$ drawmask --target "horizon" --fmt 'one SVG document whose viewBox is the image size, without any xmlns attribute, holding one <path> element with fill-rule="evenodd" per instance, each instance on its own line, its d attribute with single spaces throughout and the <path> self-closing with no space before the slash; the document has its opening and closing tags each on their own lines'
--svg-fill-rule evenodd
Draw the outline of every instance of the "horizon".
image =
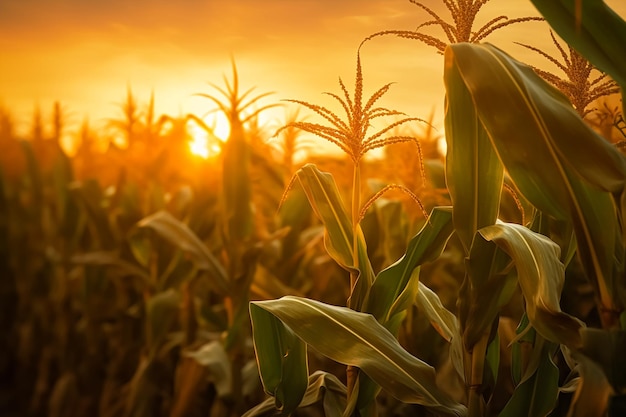
<svg viewBox="0 0 626 417">
<path fill-rule="evenodd" d="M 217 93 L 208 83 L 223 86 L 223 77 L 231 79 L 231 57 L 236 62 L 242 91 L 255 86 L 255 93 L 275 92 L 261 103 L 279 102 L 283 99 L 295 99 L 334 106 L 322 93 L 339 91 L 338 78 L 352 91 L 357 48 L 363 39 L 375 32 L 388 29 L 411 29 L 429 17 L 407 0 L 348 0 L 328 7 L 329 2 L 270 0 L 261 6 L 249 0 L 225 1 L 186 0 L 173 4 L 160 0 L 128 3 L 116 0 L 105 5 L 74 0 L 48 0 L 8 1 L 0 5 L 0 60 L 13 63 L 0 69 L 0 106 L 14 118 L 17 135 L 23 136 L 28 132 L 36 107 L 40 109 L 44 122 L 49 123 L 53 102 L 61 102 L 69 132 L 78 130 L 86 118 L 92 129 L 101 129 L 107 119 L 119 117 L 129 87 L 141 109 L 145 109 L 154 91 L 156 116 L 166 114 L 175 117 L 190 113 L 201 116 L 215 107 L 210 101 L 194 95 L 198 93 Z M 434 111 L 435 126 L 442 126 L 444 97 L 442 59 L 435 50 L 420 43 L 389 36 L 370 41 L 361 50 L 366 95 L 388 82 L 396 82 L 382 102 L 386 106 L 426 119 Z M 513 43 L 519 40 L 550 51 L 551 43 L 547 24 L 543 22 L 525 22 L 499 30 L 486 39 L 520 60 L 539 67 L 549 65 L 545 59 Z M 529 1 L 517 0 L 504 3 L 493 0 L 477 15 L 479 24 L 503 13 L 510 18 L 539 15 Z M 272 109 L 262 114 L 261 123 L 284 119 L 284 110 Z M 626 5 L 613 0 L 609 4 L 623 17 L 626 13 Z M 441 1 L 426 0 L 425 4 L 442 13 Z"/>
</svg>

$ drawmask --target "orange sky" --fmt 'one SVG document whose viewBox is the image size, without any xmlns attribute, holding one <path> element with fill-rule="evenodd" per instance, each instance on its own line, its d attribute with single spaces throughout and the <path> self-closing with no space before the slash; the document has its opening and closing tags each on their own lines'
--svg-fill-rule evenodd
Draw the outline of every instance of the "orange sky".
<svg viewBox="0 0 626 417">
<path fill-rule="evenodd" d="M 0 105 L 11 110 L 22 132 L 27 128 L 35 103 L 39 104 L 45 117 L 49 117 L 53 101 L 60 100 L 69 117 L 69 122 L 76 128 L 87 114 L 95 127 L 107 118 L 120 116 L 119 104 L 124 100 L 128 84 L 143 106 L 148 102 L 151 89 L 155 92 L 157 112 L 175 115 L 191 112 L 200 115 L 212 108 L 211 103 L 192 94 L 212 91 L 206 82 L 222 83 L 222 74 L 230 74 L 230 57 L 232 53 L 238 65 L 242 87 L 256 86 L 258 92 L 276 91 L 269 101 L 292 98 L 330 105 L 321 91 L 338 91 L 337 77 L 341 76 L 349 87 L 353 87 L 356 48 L 363 38 L 377 31 L 389 29 L 411 29 L 427 19 L 427 15 L 407 0 L 121 0 L 98 1 L 76 0 L 0 0 Z M 366 94 L 389 81 L 398 82 L 380 103 L 425 119 L 434 107 L 439 122 L 443 116 L 442 56 L 415 41 L 386 37 L 371 41 L 362 51 Z M 523 61 L 542 62 L 512 42 L 516 40 L 543 47 L 550 42 L 546 24 L 532 22 L 506 28 L 487 39 Z M 512 17 L 537 14 L 529 0 L 493 0 L 481 10 L 479 24 L 502 13 Z M 448 17 L 439 0 L 423 0 L 425 4 Z M 623 17 L 626 13 L 624 0 L 609 1 Z"/>
</svg>

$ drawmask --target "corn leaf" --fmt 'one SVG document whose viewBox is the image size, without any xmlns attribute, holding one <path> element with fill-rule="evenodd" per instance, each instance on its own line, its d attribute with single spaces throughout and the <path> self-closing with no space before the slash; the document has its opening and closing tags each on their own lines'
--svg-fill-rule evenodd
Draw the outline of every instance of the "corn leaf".
<svg viewBox="0 0 626 417">
<path fill-rule="evenodd" d="M 418 307 L 427 317 L 435 329 L 446 341 L 451 342 L 452 338 L 458 333 L 458 323 L 455 315 L 443 306 L 437 294 L 420 281 L 417 296 L 415 300 Z"/>
<path fill-rule="evenodd" d="M 625 158 L 619 151 L 593 130 L 581 119 L 566 97 L 536 74 L 532 68 L 515 60 L 499 49 L 489 44 L 474 45 L 458 44 L 448 47 L 446 54 L 446 72 L 458 73 L 470 93 L 478 115 L 499 155 L 516 184 L 520 186 L 520 173 L 530 177 L 522 183 L 534 199 L 529 200 L 535 205 L 538 201 L 537 194 L 553 192 L 554 183 L 567 183 L 566 173 L 573 172 L 597 188 L 612 192 L 619 192 L 624 188 L 626 168 Z M 538 207 L 557 216 L 559 208 L 551 208 L 551 203 L 561 206 L 569 191 L 567 187 L 562 191 L 549 198 L 544 207 Z M 532 183 L 539 175 L 542 182 Z"/>
<path fill-rule="evenodd" d="M 504 176 L 503 168 L 474 107 L 473 98 L 451 53 L 447 53 L 445 61 L 444 79 L 446 88 L 446 104 L 445 123 L 447 150 L 446 159 L 446 181 L 453 207 L 453 214 L 455 230 L 467 253 L 470 247 L 475 232 L 482 227 L 494 224 L 497 219 Z"/>
<path fill-rule="evenodd" d="M 308 374 L 308 368 L 306 360 L 306 346 L 294 333 L 290 328 L 286 326 L 275 316 L 253 302 L 249 308 L 252 323 L 253 339 L 261 380 L 266 393 L 274 397 L 275 408 L 287 415 L 294 411 L 300 404 L 307 388 Z"/>
<path fill-rule="evenodd" d="M 360 272 L 358 280 L 353 289 L 350 302 L 350 307 L 356 310 L 360 310 L 374 279 L 374 274 L 367 253 L 366 243 L 360 227 L 358 227 L 357 247 L 358 253 L 358 266 L 353 263 L 353 239 L 352 222 L 344 206 L 339 192 L 331 174 L 321 172 L 312 164 L 307 164 L 298 171 L 296 175 L 302 186 L 315 213 L 325 225 L 325 245 L 330 256 L 344 268 L 348 270 L 356 270 Z"/>
<path fill-rule="evenodd" d="M 321 371 L 315 371 L 309 378 L 307 389 L 299 407 L 308 407 L 322 401 L 325 416 L 330 417 L 341 417 L 346 404 L 346 397 L 347 391 L 345 386 L 332 374 Z M 269 398 L 248 411 L 241 417 L 259 417 L 263 416 L 270 417 L 276 415 L 276 411 L 273 398 Z"/>
<path fill-rule="evenodd" d="M 546 416 L 554 409 L 558 397 L 559 371 L 552 358 L 555 353 L 558 346 L 539 338 L 540 341 L 533 352 L 536 357 L 537 365 L 532 373 L 523 380 L 515 389 L 511 398 L 499 415 L 499 417 L 535 417 Z"/>
<path fill-rule="evenodd" d="M 617 237 L 618 226 L 615 206 L 610 193 L 622 194 L 626 178 L 626 157 L 595 132 L 580 118 L 564 95 L 543 80 L 529 67 L 514 60 L 498 49 L 490 45 L 456 44 L 446 50 L 446 72 L 457 74 L 467 87 L 479 117 L 498 155 L 519 190 L 534 206 L 559 220 L 567 220 L 573 224 L 582 261 L 588 276 L 593 280 L 598 294 L 605 308 L 616 309 L 615 292 L 614 262 L 613 255 L 624 251 Z"/>
<path fill-rule="evenodd" d="M 203 345 L 194 351 L 184 352 L 184 356 L 192 358 L 198 363 L 208 369 L 209 373 L 209 379 L 213 384 L 218 395 L 223 398 L 231 393 L 232 387 L 232 374 L 230 362 L 226 351 L 223 344 L 219 341 L 212 341 Z"/>
<path fill-rule="evenodd" d="M 172 289 L 157 294 L 149 299 L 146 305 L 147 344 L 149 348 L 150 357 L 153 358 L 156 354 L 161 345 L 174 322 L 178 317 L 180 306 L 180 294 L 176 291 Z"/>
<path fill-rule="evenodd" d="M 101 251 L 97 252 L 93 252 L 74 255 L 71 259 L 72 262 L 77 264 L 109 267 L 113 268 L 122 276 L 127 277 L 127 276 L 139 278 L 144 285 L 148 284 L 150 280 L 148 272 L 134 264 L 123 259 L 115 252 L 111 251 Z"/>
<path fill-rule="evenodd" d="M 310 223 L 311 215 L 311 207 L 303 190 L 299 187 L 295 187 L 289 194 L 280 208 L 279 215 L 280 226 L 285 227 L 289 227 L 289 231 L 283 240 L 283 255 L 286 260 L 295 255 L 300 248 L 298 244 L 298 240 L 305 229 Z"/>
<path fill-rule="evenodd" d="M 191 256 L 198 269 L 206 271 L 211 275 L 213 283 L 218 291 L 224 294 L 228 293 L 230 286 L 230 282 L 224 269 L 220 263 L 196 235 L 183 223 L 165 211 L 160 211 L 145 218 L 138 222 L 138 227 L 143 228 L 150 228 L 167 240 Z"/>
<path fill-rule="evenodd" d="M 394 301 L 390 309 L 389 316 L 389 320 L 385 323 L 385 327 L 396 336 L 406 316 L 406 310 L 414 305 L 417 296 L 419 292 L 420 284 L 420 266 L 417 266 L 412 272 L 406 285 L 402 291 Z"/>
<path fill-rule="evenodd" d="M 484 239 L 478 234 L 472 243 L 469 255 L 466 261 L 466 275 L 465 280 L 461 288 L 460 297 L 462 301 L 459 318 L 465 347 L 469 351 L 478 342 L 484 333 L 488 332 L 498 318 L 499 311 L 510 299 L 517 288 L 516 275 L 511 273 L 511 258 L 495 244 Z"/>
<path fill-rule="evenodd" d="M 393 335 L 379 323 L 371 315 L 354 311 L 348 308 L 333 306 L 309 299 L 289 296 L 276 300 L 253 302 L 255 308 L 262 309 L 273 315 L 292 330 L 304 342 L 323 355 L 335 361 L 348 365 L 357 367 L 392 395 L 401 401 L 419 404 L 433 408 L 437 413 L 454 416 L 465 415 L 467 409 L 453 401 L 436 386 L 434 368 L 405 351 Z"/>
<path fill-rule="evenodd" d="M 578 0 L 530 0 L 560 37 L 573 47 L 596 67 L 608 74 L 621 85 L 622 89 L 626 86 L 626 57 L 623 52 L 623 47 L 626 43 L 626 24 L 623 19 L 612 10 L 604 1 Z M 581 8 L 577 11 L 577 3 Z"/>
<path fill-rule="evenodd" d="M 513 383 L 517 385 L 522 382 L 522 378 L 528 367 L 526 362 L 528 362 L 527 355 L 528 357 L 529 346 L 533 344 L 536 337 L 536 330 L 528 325 L 530 325 L 527 314 L 523 314 L 515 332 L 516 336 L 511 348 L 511 374 Z"/>
<path fill-rule="evenodd" d="M 442 252 L 453 231 L 452 218 L 452 210 L 448 207 L 437 207 L 432 210 L 428 220 L 420 231 L 410 241 L 405 255 L 395 263 L 378 274 L 372 286 L 369 297 L 366 311 L 374 315 L 381 324 L 386 325 L 390 319 L 390 312 L 393 304 L 404 290 L 410 280 L 413 270 L 422 263 L 436 259 Z"/>
<path fill-rule="evenodd" d="M 602 417 L 607 415 L 607 408 L 609 407 L 610 399 L 615 393 L 600 365 L 593 360 L 580 353 L 573 352 L 572 357 L 577 363 L 576 367 L 580 374 L 580 381 L 577 386 L 569 410 L 568 417 Z"/>
<path fill-rule="evenodd" d="M 486 353 L 485 358 L 486 372 L 488 372 L 488 378 L 484 378 L 484 380 L 489 380 L 488 385 L 495 386 L 498 376 L 500 365 L 500 354 L 501 350 L 500 343 L 500 338 L 497 334 L 489 344 Z"/>
<path fill-rule="evenodd" d="M 368 244 L 368 251 L 373 265 L 379 270 L 390 265 L 395 262 L 403 256 L 407 247 L 406 243 L 408 239 L 407 232 L 407 219 L 402 202 L 380 198 L 373 203 L 368 210 L 368 212 L 361 222 Z"/>
<path fill-rule="evenodd" d="M 526 312 L 531 324 L 542 336 L 551 341 L 573 347 L 577 347 L 581 345 L 580 329 L 585 325 L 577 319 L 561 311 L 559 303 L 564 280 L 564 267 L 559 258 L 560 249 L 556 244 L 544 236 L 536 233 L 520 225 L 509 223 L 502 223 L 482 228 L 479 232 L 479 236 L 486 241 L 495 243 L 498 247 L 507 253 L 514 261 L 520 286 L 526 302 Z"/>
</svg>

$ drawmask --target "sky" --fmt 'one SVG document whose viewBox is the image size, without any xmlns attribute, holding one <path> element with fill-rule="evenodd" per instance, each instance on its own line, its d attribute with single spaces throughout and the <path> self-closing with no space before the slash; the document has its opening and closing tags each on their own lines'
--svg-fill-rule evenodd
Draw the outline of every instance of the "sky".
<svg viewBox="0 0 626 417">
<path fill-rule="evenodd" d="M 0 0 L 0 106 L 9 110 L 18 123 L 18 132 L 27 130 L 35 106 L 40 107 L 44 117 L 49 119 L 53 102 L 60 101 L 71 127 L 77 128 L 86 116 L 95 127 L 107 119 L 121 116 L 120 105 L 125 99 L 128 86 L 144 107 L 154 91 L 157 112 L 175 116 L 190 113 L 202 115 L 213 109 L 213 104 L 196 93 L 215 93 L 209 83 L 223 86 L 223 76 L 231 77 L 231 57 L 236 63 L 242 88 L 255 87 L 257 93 L 274 92 L 263 103 L 278 102 L 283 99 L 297 99 L 332 106 L 322 91 L 339 92 L 338 76 L 344 80 L 349 89 L 353 89 L 357 47 L 364 38 L 377 31 L 393 29 L 411 30 L 429 18 L 423 11 L 406 0 L 178 0 Z M 436 125 L 443 120 L 443 58 L 433 49 L 414 41 L 387 36 L 369 41 L 361 50 L 366 94 L 389 82 L 396 83 L 379 104 L 402 111 L 412 116 L 426 118 L 434 111 Z M 528 22 L 497 31 L 487 39 L 526 63 L 543 65 L 540 58 L 516 45 L 515 40 L 550 49 L 549 27 L 543 22 Z M 492 0 L 481 11 L 477 24 L 502 14 L 513 17 L 538 15 L 529 0 Z M 447 19 L 449 15 L 439 0 L 423 0 L 425 4 Z M 624 0 L 609 1 L 622 16 L 626 15 Z M 284 119 L 284 109 L 275 109 L 265 116 L 269 119 Z"/>
</svg>

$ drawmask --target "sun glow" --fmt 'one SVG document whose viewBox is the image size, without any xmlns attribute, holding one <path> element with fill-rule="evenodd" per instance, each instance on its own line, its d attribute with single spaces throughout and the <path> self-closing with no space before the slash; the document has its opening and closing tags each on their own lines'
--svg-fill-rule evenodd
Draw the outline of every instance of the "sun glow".
<svg viewBox="0 0 626 417">
<path fill-rule="evenodd" d="M 227 141 L 230 134 L 230 127 L 228 119 L 221 113 L 211 113 L 204 116 L 201 120 L 212 133 L 207 132 L 207 130 L 194 121 L 190 121 L 187 126 L 187 130 L 192 139 L 189 142 L 189 148 L 192 154 L 199 156 L 204 159 L 208 159 L 217 155 L 221 152 L 222 147 L 222 143 Z M 260 113 L 253 122 L 249 122 L 244 125 L 244 129 L 249 133 L 254 134 L 268 134 L 267 141 L 273 140 L 269 135 L 276 131 L 277 127 L 282 125 L 280 121 L 282 114 L 279 110 L 274 109 L 270 109 L 265 112 Z M 261 132 L 256 132 L 258 128 Z"/>
<path fill-rule="evenodd" d="M 213 113 L 204 118 L 207 120 L 207 125 L 211 127 L 216 137 L 222 141 L 226 141 L 228 139 L 230 132 L 230 125 L 228 120 L 224 114 L 220 113 Z"/>
<path fill-rule="evenodd" d="M 190 123 L 188 127 L 188 132 L 191 138 L 189 142 L 189 149 L 191 153 L 204 159 L 207 159 L 215 157 L 221 153 L 221 147 L 218 141 L 222 138 L 211 137 L 211 134 L 195 124 Z"/>
</svg>

